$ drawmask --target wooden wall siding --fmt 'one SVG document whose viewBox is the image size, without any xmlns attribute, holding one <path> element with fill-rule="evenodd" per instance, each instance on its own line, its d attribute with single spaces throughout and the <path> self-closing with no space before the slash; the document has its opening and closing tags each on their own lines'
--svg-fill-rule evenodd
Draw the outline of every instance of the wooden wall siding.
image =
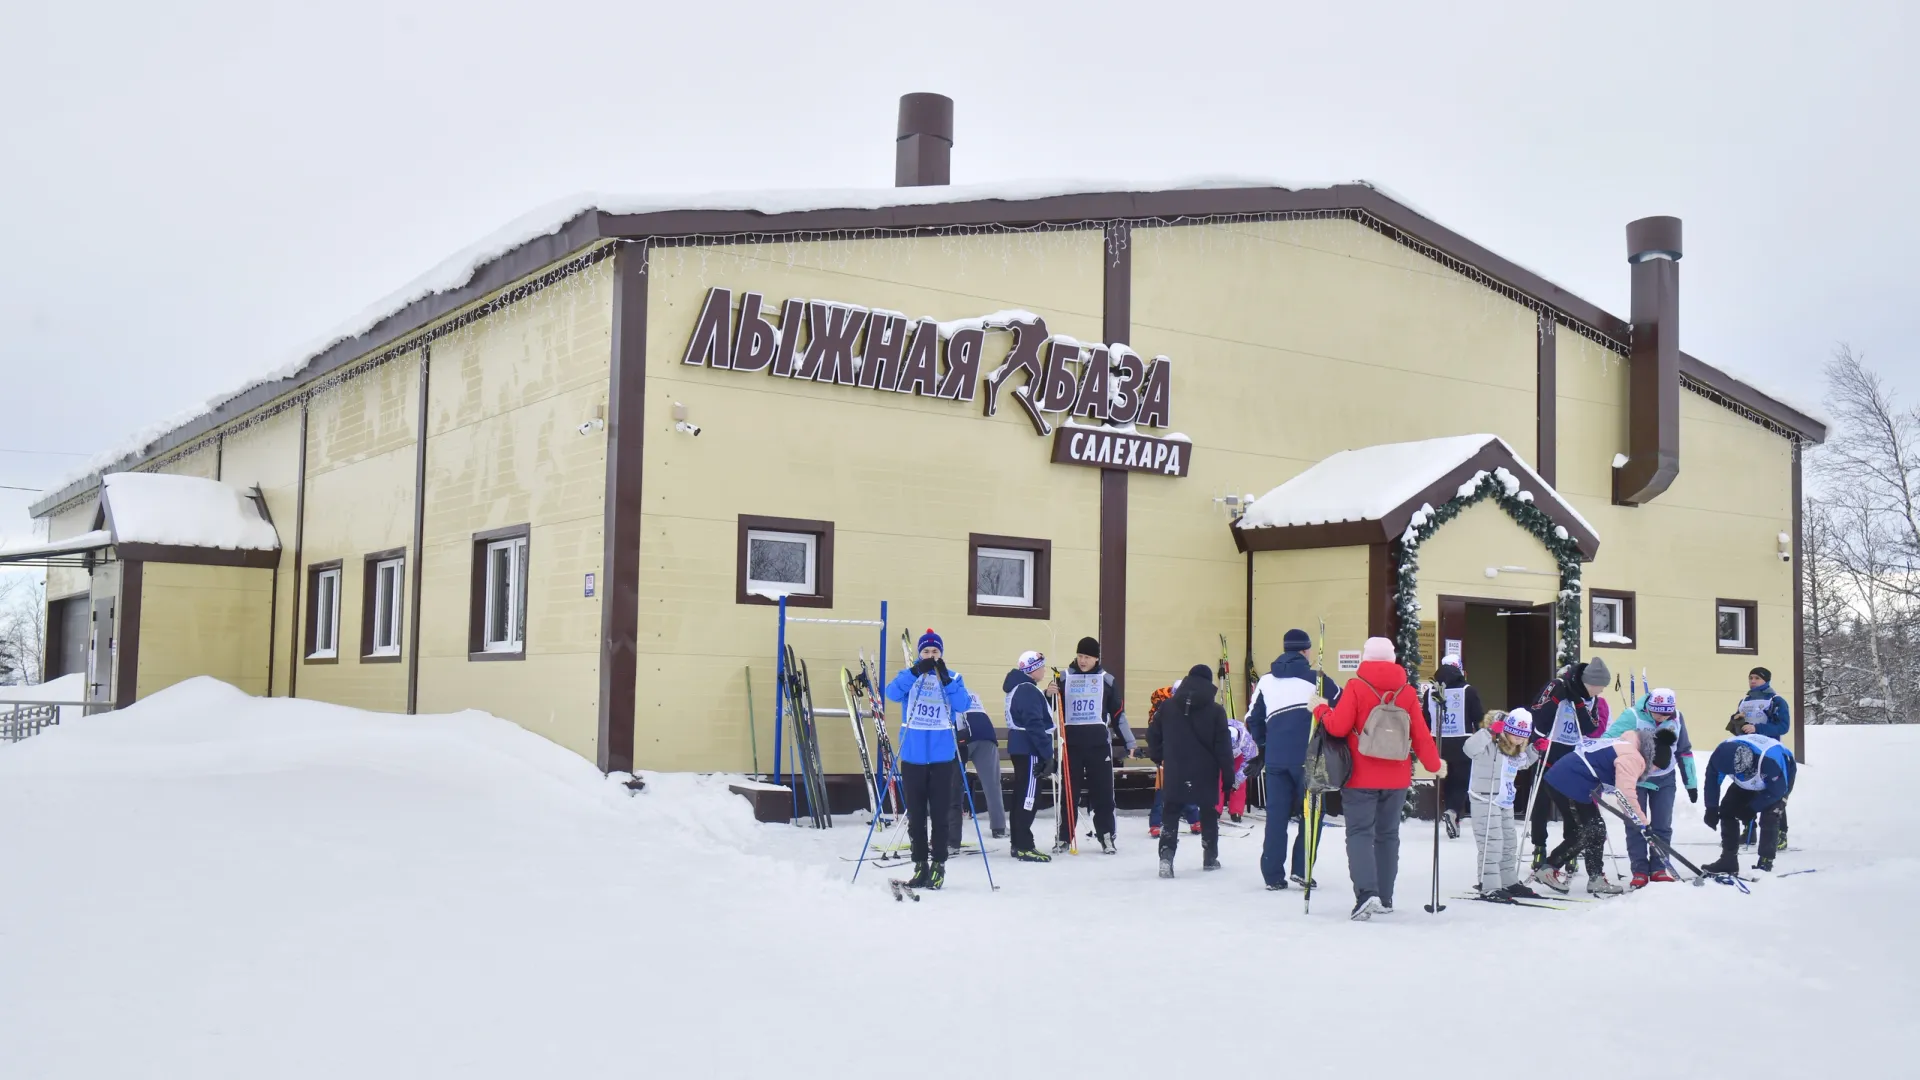
<svg viewBox="0 0 1920 1080">
<path fill-rule="evenodd" d="M 421 623 L 419 709 L 426 713 L 478 707 L 515 721 L 593 760 L 596 750 L 600 600 L 583 596 L 584 575 L 601 571 L 606 445 L 605 432 L 582 435 L 577 428 L 605 408 L 611 345 L 611 261 L 606 261 L 526 303 L 507 308 L 434 343 L 429 395 Z M 473 533 L 525 522 L 532 524 L 526 661 L 479 665 L 468 660 L 468 604 Z M 411 521 L 401 514 L 394 545 L 406 544 Z M 411 483 L 413 459 L 406 453 L 405 468 Z"/>
<path fill-rule="evenodd" d="M 635 757 L 652 768 L 745 769 L 752 767 L 744 668 L 752 665 L 761 768 L 772 765 L 774 610 L 734 603 L 736 519 L 741 513 L 835 521 L 835 607 L 806 615 L 847 619 L 875 619 L 881 599 L 891 601 L 894 638 L 886 644 L 889 672 L 899 667 L 898 631 L 936 627 L 946 639 L 949 662 L 998 714 L 999 684 L 1022 649 L 1040 649 L 1056 662 L 1070 655 L 1079 636 L 1098 634 L 1099 470 L 1050 466 L 1050 440 L 1038 437 L 1005 393 L 997 417 L 985 418 L 978 398 L 971 405 L 683 365 L 686 342 L 710 286 L 762 292 L 774 305 L 790 297 L 825 298 L 947 320 L 1021 307 L 1045 316 L 1050 330 L 1093 343 L 1101 336 L 1104 245 L 1099 231 L 657 250 L 651 254 Z M 1051 620 L 968 617 L 968 535 L 977 532 L 1052 540 Z M 835 683 L 840 666 L 880 647 L 877 633 L 867 628 L 812 626 L 795 630 L 794 648 L 810 662 L 822 705 L 840 703 Z M 830 771 L 858 771 L 849 728 L 841 722 L 823 725 L 824 762 Z M 704 431 L 697 439 L 672 432 L 672 404 L 681 402 Z M 1007 335 L 990 335 L 983 373 L 1001 362 Z"/>
<path fill-rule="evenodd" d="M 138 700 L 191 677 L 207 675 L 229 683 L 250 694 L 265 694 L 269 657 L 267 637 L 272 570 L 154 563 L 144 563 L 142 574 L 137 685 Z"/>
</svg>

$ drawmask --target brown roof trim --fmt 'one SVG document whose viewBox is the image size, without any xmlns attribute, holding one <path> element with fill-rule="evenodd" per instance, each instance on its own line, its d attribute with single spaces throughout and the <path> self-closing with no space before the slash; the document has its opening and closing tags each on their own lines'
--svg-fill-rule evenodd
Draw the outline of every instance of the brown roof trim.
<svg viewBox="0 0 1920 1080">
<path fill-rule="evenodd" d="M 119 558 L 126 561 L 268 569 L 277 568 L 281 554 L 279 549 L 265 550 L 244 550 L 178 545 L 167 545 L 144 543 L 122 543 L 114 545 Z"/>
<path fill-rule="evenodd" d="M 297 374 L 248 390 L 171 432 L 116 466 L 123 467 L 170 451 L 415 332 L 465 306 L 603 240 L 877 230 L 940 231 L 993 226 L 1018 227 L 1290 213 L 1362 212 L 1430 257 L 1467 264 L 1487 278 L 1615 342 L 1631 340 L 1627 322 L 1360 182 L 1299 190 L 1275 187 L 1197 188 L 1142 192 L 1091 192 L 1015 200 L 993 199 L 771 213 L 748 210 L 688 209 L 623 215 L 588 209 L 554 232 L 527 242 L 480 266 L 466 285 L 414 301 L 358 335 L 335 343 L 302 366 Z M 1825 440 L 1825 426 L 1695 359 L 1682 356 L 1682 371 L 1737 403 L 1813 442 Z M 95 481 L 88 477 L 33 503 L 31 512 L 39 516 L 90 489 Z"/>
<path fill-rule="evenodd" d="M 1237 523 L 1229 526 L 1237 549 L 1241 552 L 1369 545 L 1389 542 L 1401 536 L 1422 504 L 1437 506 L 1453 498 L 1460 487 L 1480 471 L 1505 467 L 1516 472 L 1526 466 L 1498 439 L 1489 441 L 1479 452 L 1376 520 L 1241 529 Z M 1534 505 L 1570 534 L 1586 560 L 1595 558 L 1600 538 L 1554 499 L 1537 493 Z"/>
</svg>

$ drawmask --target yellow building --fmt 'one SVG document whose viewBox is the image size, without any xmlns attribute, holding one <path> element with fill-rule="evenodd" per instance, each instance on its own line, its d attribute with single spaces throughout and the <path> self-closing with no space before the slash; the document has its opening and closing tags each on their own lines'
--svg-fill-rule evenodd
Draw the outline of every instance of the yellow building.
<svg viewBox="0 0 1920 1080">
<path fill-rule="evenodd" d="M 1455 234 L 1370 186 L 963 190 L 942 186 L 951 127 L 905 107 L 898 189 L 683 207 L 599 204 L 509 239 L 446 288 L 408 298 L 286 374 L 246 388 L 100 470 L 192 476 L 252 498 L 278 539 L 270 557 L 130 551 L 104 526 L 99 471 L 36 503 L 49 544 L 5 556 L 51 560 L 49 603 L 63 621 L 118 603 L 112 676 L 94 679 L 96 699 L 119 707 L 197 672 L 252 690 L 400 712 L 482 708 L 615 769 L 769 771 L 777 594 L 805 616 L 872 620 L 886 601 L 891 631 L 939 627 L 951 662 L 998 714 L 1000 678 L 1028 647 L 1058 661 L 1090 633 L 1135 701 L 1228 646 L 1239 675 L 1265 668 L 1289 626 L 1325 633 L 1328 652 L 1358 649 L 1367 634 L 1398 635 L 1426 671 L 1452 647 L 1493 704 L 1517 704 L 1572 652 L 1674 687 L 1706 744 L 1760 662 L 1800 704 L 1799 499 L 1802 447 L 1825 438 L 1820 422 L 1676 348 L 1680 223 L 1652 217 L 1627 226 L 1634 311 L 1619 318 Z M 837 668 L 885 646 L 870 627 L 795 624 L 788 635 L 832 705 Z M 827 771 L 857 772 L 850 735 L 823 723 Z"/>
</svg>

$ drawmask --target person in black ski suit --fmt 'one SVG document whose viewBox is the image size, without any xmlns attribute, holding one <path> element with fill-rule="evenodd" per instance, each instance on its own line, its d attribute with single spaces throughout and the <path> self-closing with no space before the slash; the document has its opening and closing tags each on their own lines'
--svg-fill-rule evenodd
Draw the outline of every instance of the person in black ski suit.
<svg viewBox="0 0 1920 1080">
<path fill-rule="evenodd" d="M 1156 709 L 1148 724 L 1148 756 L 1164 769 L 1163 787 L 1168 807 L 1195 803 L 1200 807 L 1204 871 L 1220 870 L 1218 855 L 1220 792 L 1230 793 L 1237 786 L 1233 758 L 1233 742 L 1224 709 L 1215 701 L 1216 691 L 1208 664 L 1195 664 L 1172 695 Z M 1159 877 L 1172 878 L 1180 830 L 1164 829 L 1159 840 Z"/>
<path fill-rule="evenodd" d="M 1604 734 L 1611 717 L 1602 693 L 1613 677 L 1602 659 L 1597 658 L 1587 663 L 1576 662 L 1562 667 L 1556 677 L 1541 692 L 1529 710 L 1536 734 L 1549 738 L 1550 744 L 1546 758 L 1515 778 L 1523 805 L 1527 805 L 1534 851 L 1532 864 L 1536 869 L 1544 864 L 1547 853 L 1548 824 L 1555 804 L 1551 788 L 1541 785 L 1546 790 L 1534 791 L 1536 780 L 1576 746 L 1578 737 L 1597 738 Z M 1562 840 L 1571 834 L 1567 815 L 1562 813 Z"/>
<path fill-rule="evenodd" d="M 1478 689 L 1466 681 L 1460 659 L 1449 654 L 1435 671 L 1432 690 L 1426 709 L 1449 772 L 1443 783 L 1445 826 L 1449 838 L 1458 838 L 1461 818 L 1468 812 L 1472 763 L 1464 751 L 1466 740 L 1481 727 L 1485 711 Z M 1451 696 L 1448 691 L 1460 691 Z"/>
<path fill-rule="evenodd" d="M 1066 778 L 1076 805 L 1083 801 L 1093 817 L 1095 832 L 1104 854 L 1115 854 L 1114 761 L 1134 749 L 1136 741 L 1125 714 L 1120 692 L 1112 675 L 1101 668 L 1098 641 L 1084 636 L 1077 645 L 1075 661 L 1067 673 L 1053 683 L 1050 696 L 1065 701 Z M 1060 828 L 1053 851 L 1067 851 L 1071 838 L 1067 832 L 1071 815 L 1056 807 Z M 1114 749 L 1115 734 L 1124 741 L 1124 750 Z"/>
</svg>

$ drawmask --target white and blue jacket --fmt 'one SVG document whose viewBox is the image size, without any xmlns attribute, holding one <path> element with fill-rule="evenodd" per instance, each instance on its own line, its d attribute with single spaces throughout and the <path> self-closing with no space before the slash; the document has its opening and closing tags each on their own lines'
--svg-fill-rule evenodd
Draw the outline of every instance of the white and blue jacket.
<svg viewBox="0 0 1920 1080">
<path fill-rule="evenodd" d="M 973 698 L 959 674 L 953 672 L 951 682 L 942 688 L 937 672 L 917 677 L 909 669 L 898 672 L 885 689 L 886 699 L 904 704 L 899 757 L 904 764 L 930 764 L 954 760 L 958 735 L 955 727 L 963 721 Z"/>
</svg>

